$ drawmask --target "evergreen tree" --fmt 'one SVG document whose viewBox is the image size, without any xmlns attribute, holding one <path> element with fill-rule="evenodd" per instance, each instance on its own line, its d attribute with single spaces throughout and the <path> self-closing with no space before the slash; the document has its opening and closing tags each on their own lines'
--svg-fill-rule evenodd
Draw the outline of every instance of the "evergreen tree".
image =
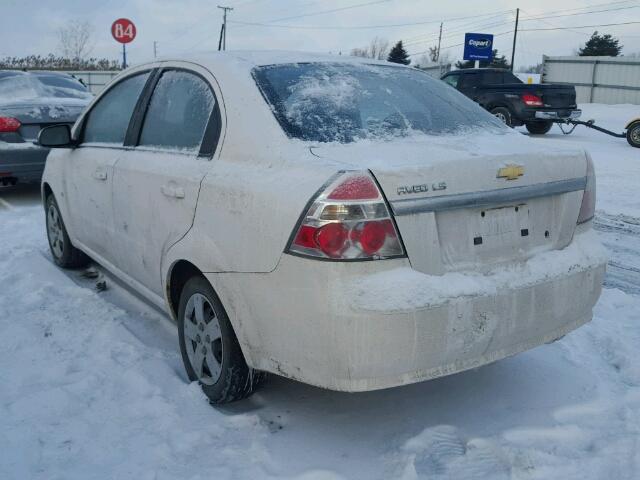
<svg viewBox="0 0 640 480">
<path fill-rule="evenodd" d="M 499 55 L 497 49 L 493 49 L 493 57 L 491 62 L 485 61 L 480 61 L 479 64 L 480 68 L 500 68 L 509 69 L 510 65 L 508 61 L 504 55 Z M 474 60 L 469 60 L 465 61 L 459 61 L 455 64 L 457 69 L 463 69 L 474 68 L 475 62 Z"/>
<path fill-rule="evenodd" d="M 619 44 L 619 40 L 608 34 L 599 35 L 596 30 L 585 44 L 585 46 L 579 49 L 578 54 L 580 56 L 611 56 L 615 57 L 621 54 L 623 46 Z"/>
<path fill-rule="evenodd" d="M 394 46 L 391 50 L 388 56 L 387 61 L 400 64 L 409 65 L 411 61 L 408 54 L 403 45 L 402 41 L 400 39 Z"/>
</svg>

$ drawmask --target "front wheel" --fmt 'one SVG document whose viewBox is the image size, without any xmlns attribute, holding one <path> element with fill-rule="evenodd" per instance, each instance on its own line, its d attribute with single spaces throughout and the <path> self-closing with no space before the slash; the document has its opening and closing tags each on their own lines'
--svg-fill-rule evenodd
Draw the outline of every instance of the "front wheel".
<svg viewBox="0 0 640 480">
<path fill-rule="evenodd" d="M 89 259 L 84 253 L 73 246 L 70 240 L 56 201 L 54 196 L 51 193 L 45 200 L 47 237 L 50 249 L 54 262 L 59 266 L 63 268 L 77 268 L 84 267 L 89 263 Z"/>
<path fill-rule="evenodd" d="M 525 124 L 526 128 L 530 134 L 539 135 L 547 134 L 553 125 L 553 122 L 549 121 L 538 121 L 536 122 L 528 122 Z"/>
<path fill-rule="evenodd" d="M 513 127 L 512 121 L 512 117 L 511 113 L 508 108 L 502 107 L 496 107 L 490 111 L 494 116 L 500 120 L 506 125 L 510 127 Z"/>
<path fill-rule="evenodd" d="M 627 129 L 626 136 L 628 142 L 632 147 L 640 148 L 640 119 L 631 123 Z"/>
<path fill-rule="evenodd" d="M 190 381 L 198 381 L 212 404 L 224 404 L 242 399 L 251 395 L 263 378 L 264 373 L 255 371 L 247 365 L 237 339 L 227 315 L 219 299 L 210 284 L 203 277 L 193 277 L 185 285 L 181 294 L 178 315 L 179 341 L 183 362 Z"/>
</svg>

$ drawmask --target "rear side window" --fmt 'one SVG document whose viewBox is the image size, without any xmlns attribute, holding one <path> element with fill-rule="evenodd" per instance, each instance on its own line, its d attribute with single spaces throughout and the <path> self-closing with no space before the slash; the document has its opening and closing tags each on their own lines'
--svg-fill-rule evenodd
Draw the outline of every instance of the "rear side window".
<svg viewBox="0 0 640 480">
<path fill-rule="evenodd" d="M 101 143 L 123 145 L 126 134 L 133 111 L 149 75 L 149 71 L 123 80 L 109 90 L 90 111 L 85 126 L 83 143 Z"/>
<path fill-rule="evenodd" d="M 487 85 L 500 85 L 504 83 L 504 74 L 501 72 L 484 72 L 482 76 L 483 78 L 483 83 Z"/>
<path fill-rule="evenodd" d="M 463 74 L 461 77 L 460 86 L 463 88 L 471 88 L 479 86 L 481 84 L 481 80 L 480 76 L 476 73 L 471 73 L 469 74 Z"/>
<path fill-rule="evenodd" d="M 155 88 L 145 118 L 141 133 L 139 145 L 182 150 L 189 152 L 197 152 L 202 142 L 205 130 L 215 104 L 215 97 L 210 87 L 203 79 L 196 75 L 185 71 L 166 71 L 162 75 Z"/>
</svg>

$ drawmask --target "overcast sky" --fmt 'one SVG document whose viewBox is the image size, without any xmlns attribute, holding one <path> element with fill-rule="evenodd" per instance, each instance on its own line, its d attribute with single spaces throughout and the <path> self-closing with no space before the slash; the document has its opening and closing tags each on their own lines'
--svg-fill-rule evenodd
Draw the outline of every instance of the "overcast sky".
<svg viewBox="0 0 640 480">
<path fill-rule="evenodd" d="M 444 21 L 442 52 L 455 60 L 461 58 L 463 37 L 465 31 L 500 34 L 494 41 L 499 51 L 510 56 L 513 37 L 512 31 L 516 7 L 522 7 L 515 66 L 534 64 L 540 61 L 542 55 L 571 55 L 596 30 L 617 35 L 625 46 L 624 54 L 640 52 L 640 24 L 566 30 L 527 31 L 525 30 L 640 21 L 640 4 L 638 0 L 606 2 L 602 0 L 539 0 L 532 2 L 505 0 L 474 1 L 470 0 L 431 1 L 421 0 L 385 0 L 374 2 L 364 0 L 57 0 L 0 0 L 0 56 L 57 53 L 57 30 L 71 20 L 86 20 L 93 25 L 93 56 L 120 58 L 121 47 L 111 38 L 110 25 L 115 18 L 126 17 L 135 22 L 138 32 L 136 40 L 127 47 L 130 64 L 153 58 L 153 42 L 158 41 L 158 55 L 170 56 L 189 51 L 216 50 L 223 11 L 217 8 L 218 1 L 235 8 L 229 15 L 227 49 L 288 49 L 339 53 L 347 53 L 354 47 L 364 46 L 376 35 L 394 42 L 403 38 L 410 53 L 419 53 L 436 44 L 439 22 Z M 270 26 L 240 24 L 235 22 L 266 24 Z"/>
</svg>

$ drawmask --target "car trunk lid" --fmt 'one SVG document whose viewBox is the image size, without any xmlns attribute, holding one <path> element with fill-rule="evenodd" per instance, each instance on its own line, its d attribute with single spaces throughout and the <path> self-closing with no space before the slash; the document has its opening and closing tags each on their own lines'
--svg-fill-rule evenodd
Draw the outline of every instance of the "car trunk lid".
<svg viewBox="0 0 640 480">
<path fill-rule="evenodd" d="M 409 258 L 414 268 L 425 273 L 437 274 L 468 269 L 487 271 L 497 265 L 521 262 L 540 251 L 563 248 L 571 241 L 579 211 L 585 182 L 586 160 L 584 152 L 567 150 L 544 151 L 519 134 L 511 133 L 505 135 L 437 137 L 419 141 L 405 140 L 386 143 L 364 142 L 348 145 L 312 148 L 315 155 L 345 162 L 354 167 L 369 168 L 379 183 L 392 209 Z"/>
<path fill-rule="evenodd" d="M 52 99 L 49 101 L 39 99 L 37 102 L 24 102 L 0 105 L 0 115 L 5 116 L 9 116 L 17 119 L 21 122 L 21 126 L 18 132 L 25 141 L 32 141 L 36 140 L 38 134 L 41 129 L 47 126 L 58 124 L 66 124 L 72 126 L 86 105 L 86 101 L 72 100 L 61 102 L 60 99 Z"/>
</svg>

